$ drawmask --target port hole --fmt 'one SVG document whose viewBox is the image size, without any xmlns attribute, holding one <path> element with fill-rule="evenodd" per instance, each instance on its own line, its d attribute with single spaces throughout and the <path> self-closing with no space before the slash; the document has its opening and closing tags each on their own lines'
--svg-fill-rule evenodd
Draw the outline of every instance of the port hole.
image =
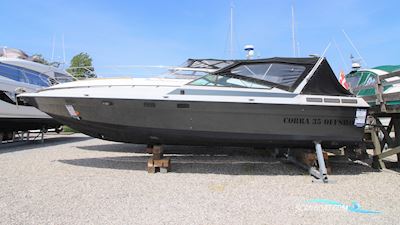
<svg viewBox="0 0 400 225">
<path fill-rule="evenodd" d="M 103 101 L 102 104 L 106 106 L 110 106 L 114 104 L 113 103 L 108 101 Z"/>
<path fill-rule="evenodd" d="M 156 104 L 151 102 L 144 102 L 144 107 L 153 108 L 157 107 L 156 106 Z"/>
<path fill-rule="evenodd" d="M 179 103 L 181 104 L 177 104 L 177 108 L 190 108 L 190 105 L 189 104 Z"/>
</svg>

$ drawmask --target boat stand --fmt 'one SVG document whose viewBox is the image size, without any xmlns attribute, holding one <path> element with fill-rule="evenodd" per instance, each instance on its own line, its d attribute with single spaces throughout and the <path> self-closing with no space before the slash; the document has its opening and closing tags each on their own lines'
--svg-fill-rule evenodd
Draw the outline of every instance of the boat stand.
<svg viewBox="0 0 400 225">
<path fill-rule="evenodd" d="M 30 132 L 28 131 L 16 131 L 18 132 L 14 132 L 13 131 L 12 142 L 25 141 L 29 142 L 30 140 Z"/>
<path fill-rule="evenodd" d="M 18 131 L 10 132 L 9 138 L 5 137 L 7 136 L 6 133 L 0 133 L 0 144 L 4 143 L 3 142 L 3 141 L 6 143 L 25 142 L 23 141 L 28 142 L 33 141 L 40 140 L 40 143 L 44 143 L 44 135 L 47 131 L 47 129 L 43 128 L 41 130 L 37 131 Z M 31 134 L 34 134 L 34 136 L 31 136 Z"/>
<path fill-rule="evenodd" d="M 298 166 L 308 171 L 310 175 L 317 179 L 312 182 L 319 182 L 328 183 L 328 169 L 330 172 L 330 166 L 327 170 L 327 166 L 325 162 L 328 158 L 328 154 L 322 151 L 322 147 L 320 142 L 314 142 L 315 146 L 315 153 L 305 152 L 299 150 L 293 151 L 289 151 L 288 160 Z M 314 166 L 317 161 L 318 165 L 318 169 Z"/>
<path fill-rule="evenodd" d="M 325 163 L 324 156 L 322 151 L 322 147 L 320 143 L 321 142 L 314 142 L 316 151 L 318 164 L 319 168 L 319 173 L 317 173 L 313 176 L 315 177 L 320 181 L 321 181 L 324 183 L 328 183 L 327 170 Z"/>
<path fill-rule="evenodd" d="M 373 158 L 372 167 L 376 169 L 387 169 L 383 159 L 389 157 L 393 155 L 397 155 L 397 165 L 400 165 L 400 114 L 388 114 L 381 116 L 383 117 L 390 116 L 390 123 L 386 126 L 383 125 L 380 120 L 380 116 L 374 115 L 374 125 L 365 130 L 365 133 L 370 135 L 370 139 L 373 145 Z M 379 134 L 383 134 L 383 138 L 379 138 Z M 385 150 L 385 146 L 388 148 Z M 394 134 L 391 136 L 390 134 Z"/>
<path fill-rule="evenodd" d="M 152 155 L 148 161 L 147 165 L 147 169 L 148 173 L 154 173 L 158 172 L 165 173 L 169 172 L 171 169 L 171 161 L 169 157 L 164 157 L 163 154 L 163 150 L 162 146 L 158 145 L 148 145 L 146 149 L 147 153 L 151 153 Z"/>
</svg>

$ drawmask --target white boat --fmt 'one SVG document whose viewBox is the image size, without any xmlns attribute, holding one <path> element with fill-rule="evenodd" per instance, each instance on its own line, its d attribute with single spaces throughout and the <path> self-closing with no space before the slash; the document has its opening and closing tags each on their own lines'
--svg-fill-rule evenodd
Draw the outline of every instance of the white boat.
<svg viewBox="0 0 400 225">
<path fill-rule="evenodd" d="M 0 49 L 0 136 L 6 136 L 15 131 L 24 131 L 40 129 L 40 130 L 54 128 L 58 128 L 60 124 L 48 115 L 31 106 L 26 106 L 16 98 L 17 94 L 29 92 L 35 92 L 44 88 L 60 83 L 72 81 L 73 77 L 65 71 L 54 66 L 41 64 L 36 62 L 21 50 L 6 47 Z"/>
<path fill-rule="evenodd" d="M 122 142 L 139 143 L 152 145 L 157 144 L 248 146 L 313 147 L 316 141 L 324 147 L 332 148 L 358 145 L 362 140 L 368 104 L 361 98 L 355 97 L 340 85 L 327 61 L 323 58 L 272 58 L 252 60 L 236 60 L 228 65 L 209 71 L 202 77 L 194 80 L 186 79 L 140 78 L 93 79 L 56 85 L 34 93 L 21 94 L 21 99 L 47 113 L 60 122 L 93 137 Z"/>
</svg>

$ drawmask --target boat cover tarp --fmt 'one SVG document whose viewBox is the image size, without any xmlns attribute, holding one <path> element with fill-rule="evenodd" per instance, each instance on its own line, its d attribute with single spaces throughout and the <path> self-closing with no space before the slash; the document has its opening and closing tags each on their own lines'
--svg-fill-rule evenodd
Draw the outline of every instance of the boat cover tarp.
<svg viewBox="0 0 400 225">
<path fill-rule="evenodd" d="M 303 89 L 301 94 L 320 95 L 347 96 L 353 95 L 341 85 L 337 79 L 334 73 L 326 59 L 324 59 L 319 66 L 309 81 Z M 261 59 L 249 60 L 234 60 L 234 63 L 215 72 L 217 74 L 221 73 L 222 74 L 231 73 L 232 69 L 238 67 L 242 65 L 260 63 L 279 63 L 297 65 L 301 65 L 305 67 L 304 73 L 297 80 L 290 88 L 286 88 L 278 87 L 284 89 L 288 91 L 294 91 L 296 88 L 305 78 L 317 63 L 319 59 L 315 57 L 299 58 L 288 58 L 276 57 L 274 58 Z"/>
<path fill-rule="evenodd" d="M 315 73 L 309 81 L 302 91 L 303 94 L 329 95 L 343 96 L 347 96 L 352 95 L 349 91 L 344 88 L 338 81 L 334 73 L 326 59 L 325 58 Z"/>
</svg>

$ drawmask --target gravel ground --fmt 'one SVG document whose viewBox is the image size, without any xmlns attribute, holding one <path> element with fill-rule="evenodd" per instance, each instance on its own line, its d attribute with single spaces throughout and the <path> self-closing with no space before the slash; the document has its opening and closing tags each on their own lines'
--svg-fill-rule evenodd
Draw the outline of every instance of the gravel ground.
<svg viewBox="0 0 400 225">
<path fill-rule="evenodd" d="M 167 146 L 166 151 L 172 154 L 173 172 L 166 174 L 148 174 L 145 170 L 148 155 L 143 153 L 145 146 L 116 143 L 95 139 L 79 134 L 71 135 L 50 135 L 45 143 L 0 145 L 0 224 L 7 224 L 400 224 L 399 212 L 400 208 L 400 169 L 378 172 L 363 164 L 343 162 L 332 163 L 333 173 L 329 178 L 336 182 L 328 184 L 312 183 L 312 178 L 295 166 L 243 149 L 212 149 L 213 155 L 205 155 L 207 148 L 181 147 Z M 363 209 L 380 211 L 380 214 L 365 214 L 351 212 L 344 207 L 332 206 L 307 202 L 313 199 L 328 199 L 350 205 L 352 201 L 358 201 Z M 184 154 L 186 150 L 196 154 Z"/>
</svg>

